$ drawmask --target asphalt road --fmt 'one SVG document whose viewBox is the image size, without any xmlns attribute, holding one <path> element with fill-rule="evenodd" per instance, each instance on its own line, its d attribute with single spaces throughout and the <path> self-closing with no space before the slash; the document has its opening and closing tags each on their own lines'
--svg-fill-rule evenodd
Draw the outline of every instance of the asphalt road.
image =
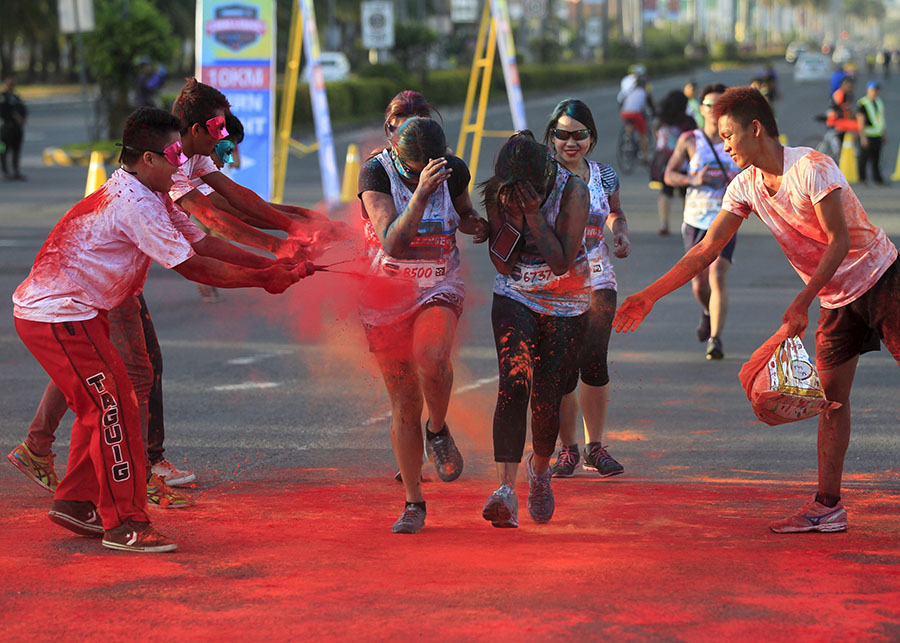
<svg viewBox="0 0 900 643">
<path fill-rule="evenodd" d="M 391 471 L 392 462 L 388 438 L 388 402 L 353 313 L 353 284 L 338 275 L 318 274 L 279 297 L 251 291 L 229 291 L 220 304 L 202 304 L 195 286 L 174 273 L 154 266 L 145 290 L 164 352 L 167 437 L 166 446 L 172 459 L 199 472 L 202 486 L 214 486 L 247 474 L 295 466 Z M 754 477 L 758 479 L 814 481 L 815 421 L 770 428 L 756 421 L 736 377 L 744 359 L 778 327 L 781 314 L 802 285 L 765 228 L 755 218 L 742 227 L 730 277 L 730 312 L 724 336 L 726 359 L 710 363 L 693 334 L 700 312 L 687 286 L 661 301 L 637 334 L 614 335 L 611 342 L 612 390 L 608 435 L 610 451 L 626 465 L 626 475 L 665 480 Z M 84 192 L 85 168 L 47 168 L 40 164 L 41 148 L 83 138 L 84 115 L 71 103 L 32 104 L 23 161 L 28 183 L 0 183 L 0 409 L 0 447 L 8 451 L 23 439 L 47 377 L 14 334 L 10 296 L 27 272 L 52 223 Z M 494 272 L 484 249 L 461 239 L 469 294 L 458 337 L 455 361 L 457 393 L 451 402 L 449 421 L 474 472 L 491 466 L 490 431 L 496 385 L 496 363 L 489 321 L 490 290 Z M 897 366 L 885 351 L 862 357 L 854 391 L 854 432 L 846 467 L 848 484 L 900 486 L 897 474 Z M 622 200 L 631 228 L 633 255 L 616 263 L 621 299 L 663 273 L 683 252 L 679 237 L 657 237 L 656 195 L 648 189 L 644 171 L 622 178 Z M 612 86 L 599 86 L 526 98 L 529 125 L 540 132 L 553 105 L 562 98 L 578 96 L 591 106 L 603 135 L 592 158 L 614 163 L 614 144 L 619 125 Z M 827 84 L 794 86 L 787 67 L 781 67 L 782 99 L 776 110 L 782 130 L 793 144 L 820 131 L 812 116 L 827 105 Z M 873 221 L 885 227 L 895 244 L 900 238 L 896 207 L 898 188 L 858 187 L 858 192 Z M 322 197 L 314 155 L 290 163 L 286 200 L 310 206 Z M 885 87 L 889 138 L 883 163 L 888 176 L 893 172 L 896 144 L 891 132 L 900 130 L 900 79 Z M 354 141 L 367 151 L 379 139 L 380 122 L 338 131 L 336 139 L 340 155 Z M 745 84 L 757 69 L 721 71 L 697 70 L 692 76 L 700 83 Z M 498 96 L 488 112 L 488 128 L 504 130 L 510 126 L 505 100 Z M 455 144 L 460 122 L 459 109 L 442 109 L 449 142 Z M 485 178 L 500 140 L 486 139 L 477 176 Z M 681 85 L 685 76 L 652 80 L 655 97 Z M 55 451 L 65 454 L 71 415 L 61 429 Z M 0 487 L 21 475 L 0 465 Z M 812 348 L 812 331 L 805 341 Z"/>
</svg>

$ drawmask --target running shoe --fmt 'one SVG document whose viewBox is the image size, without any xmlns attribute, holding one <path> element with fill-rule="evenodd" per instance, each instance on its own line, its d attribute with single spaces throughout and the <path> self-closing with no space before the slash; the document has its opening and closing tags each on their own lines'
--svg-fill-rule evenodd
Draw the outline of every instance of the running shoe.
<svg viewBox="0 0 900 643">
<path fill-rule="evenodd" d="M 54 500 L 48 513 L 51 521 L 70 530 L 79 535 L 101 537 L 104 533 L 101 520 L 96 510 L 96 506 L 91 501 L 76 501 Z"/>
<path fill-rule="evenodd" d="M 23 442 L 7 455 L 11 464 L 40 486 L 49 491 L 54 492 L 58 484 L 58 479 L 54 469 L 54 461 L 55 455 L 52 451 L 46 456 L 36 456 Z"/>
<path fill-rule="evenodd" d="M 423 528 L 425 523 L 426 511 L 420 507 L 411 503 L 407 503 L 401 515 L 392 526 L 392 532 L 399 534 L 416 534 Z"/>
<path fill-rule="evenodd" d="M 710 337 L 707 342 L 706 360 L 720 360 L 724 358 L 723 345 L 721 339 L 717 337 Z"/>
<path fill-rule="evenodd" d="M 194 500 L 187 495 L 168 486 L 163 478 L 156 473 L 152 473 L 147 484 L 147 495 L 149 503 L 165 508 L 182 508 L 192 506 L 195 504 Z"/>
<path fill-rule="evenodd" d="M 828 507 L 813 499 L 801 508 L 797 513 L 786 518 L 770 523 L 769 528 L 776 533 L 795 533 L 815 531 L 822 532 L 835 532 L 847 530 L 848 524 L 847 512 L 840 501 L 833 507 Z"/>
<path fill-rule="evenodd" d="M 704 312 L 702 315 L 700 322 L 696 330 L 697 338 L 699 342 L 704 342 L 708 341 L 711 335 L 711 320 L 709 314 Z"/>
<path fill-rule="evenodd" d="M 536 473 L 533 466 L 534 452 L 528 454 L 525 461 L 526 473 L 529 484 L 529 490 L 527 506 L 532 519 L 537 523 L 546 523 L 550 521 L 554 513 L 555 503 L 551 484 L 552 474 L 549 468 L 543 473 Z"/>
<path fill-rule="evenodd" d="M 155 530 L 149 522 L 139 522 L 131 520 L 127 520 L 115 529 L 105 531 L 103 536 L 102 545 L 108 548 L 123 551 L 153 553 L 169 552 L 177 549 L 177 544 Z"/>
<path fill-rule="evenodd" d="M 582 468 L 588 471 L 597 471 L 600 477 L 610 477 L 624 473 L 624 467 L 611 456 L 606 449 L 599 443 L 589 443 L 585 446 L 584 455 L 584 460 Z"/>
<path fill-rule="evenodd" d="M 555 463 L 551 466 L 551 470 L 553 477 L 565 477 L 563 478 L 573 477 L 576 468 L 580 460 L 577 444 L 569 446 L 562 445 Z"/>
<path fill-rule="evenodd" d="M 165 458 L 151 465 L 151 473 L 156 474 L 165 480 L 165 483 L 170 487 L 175 487 L 185 485 L 195 481 L 196 475 L 192 472 L 180 470 Z"/>
<path fill-rule="evenodd" d="M 443 482 L 450 482 L 455 480 L 461 475 L 463 468 L 463 458 L 454 441 L 445 422 L 444 427 L 446 434 L 429 440 L 426 433 L 425 443 L 428 456 L 433 461 L 438 475 Z M 426 423 L 426 432 L 430 424 L 430 419 Z"/>
<path fill-rule="evenodd" d="M 518 528 L 518 503 L 516 493 L 509 484 L 503 484 L 488 498 L 483 507 L 482 515 L 484 519 L 491 522 L 494 527 L 499 528 Z"/>
</svg>

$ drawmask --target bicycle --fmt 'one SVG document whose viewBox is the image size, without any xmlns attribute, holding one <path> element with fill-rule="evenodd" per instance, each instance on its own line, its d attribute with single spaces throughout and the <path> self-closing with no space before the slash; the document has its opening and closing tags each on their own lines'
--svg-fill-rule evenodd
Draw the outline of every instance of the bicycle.
<svg viewBox="0 0 900 643">
<path fill-rule="evenodd" d="M 616 152 L 616 156 L 620 171 L 624 174 L 631 174 L 637 164 L 640 157 L 641 151 L 640 137 L 633 124 L 629 121 L 625 121 L 619 134 Z"/>
<path fill-rule="evenodd" d="M 839 163 L 843 141 L 843 134 L 832 128 L 827 128 L 825 132 L 821 137 L 817 135 L 812 135 L 805 138 L 800 142 L 800 147 L 809 147 L 828 155 L 837 163 Z M 824 124 L 827 120 L 827 116 L 824 114 L 813 115 L 813 120 Z"/>
</svg>

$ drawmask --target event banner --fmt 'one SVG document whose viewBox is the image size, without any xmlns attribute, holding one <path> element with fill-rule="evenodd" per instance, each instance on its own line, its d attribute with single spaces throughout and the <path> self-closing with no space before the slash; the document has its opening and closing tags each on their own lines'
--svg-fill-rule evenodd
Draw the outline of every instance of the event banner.
<svg viewBox="0 0 900 643">
<path fill-rule="evenodd" d="M 507 0 L 488 0 L 491 4 L 492 17 L 496 25 L 497 43 L 506 86 L 509 105 L 515 130 L 523 130 L 527 128 L 523 97 L 516 61 L 516 54 L 511 29 Z"/>
<path fill-rule="evenodd" d="M 197 78 L 223 92 L 230 102 L 232 112 L 243 122 L 244 138 L 239 147 L 241 167 L 231 174 L 233 179 L 268 200 L 271 196 L 273 183 L 274 121 L 274 94 L 276 78 L 275 55 L 276 35 L 275 0 L 197 0 L 196 8 Z"/>
<path fill-rule="evenodd" d="M 320 48 L 313 0 L 298 0 L 303 18 L 303 41 L 307 65 L 309 69 L 309 89 L 312 106 L 316 136 L 318 143 L 318 155 L 325 201 L 329 208 L 339 204 L 341 195 L 336 158 L 334 140 L 326 91 L 320 63 Z"/>
</svg>

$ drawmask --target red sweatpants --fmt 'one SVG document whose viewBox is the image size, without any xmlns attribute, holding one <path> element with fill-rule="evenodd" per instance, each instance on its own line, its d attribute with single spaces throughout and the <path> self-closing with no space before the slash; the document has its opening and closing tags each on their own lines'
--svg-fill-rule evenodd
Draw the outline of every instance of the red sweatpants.
<svg viewBox="0 0 900 643">
<path fill-rule="evenodd" d="M 23 342 L 63 393 L 69 406 L 77 414 L 73 424 L 67 469 L 53 497 L 59 500 L 94 502 L 106 530 L 113 529 L 129 519 L 147 523 L 146 468 L 137 400 L 120 354 L 110 341 L 109 321 L 102 311 L 96 318 L 78 322 L 46 323 L 15 319 L 16 330 Z"/>
</svg>

